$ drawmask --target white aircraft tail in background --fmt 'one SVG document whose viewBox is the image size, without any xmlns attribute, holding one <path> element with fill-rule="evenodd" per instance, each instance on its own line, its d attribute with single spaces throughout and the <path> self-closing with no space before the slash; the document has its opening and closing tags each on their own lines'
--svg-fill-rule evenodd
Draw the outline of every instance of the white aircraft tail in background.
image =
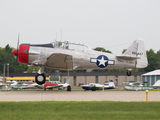
<svg viewBox="0 0 160 120">
<path fill-rule="evenodd" d="M 160 80 L 159 80 L 152 86 L 160 86 Z"/>
<path fill-rule="evenodd" d="M 70 86 L 69 82 L 70 84 L 70 79 L 69 79 L 65 82 L 67 83 L 61 84 L 62 83 L 58 84 L 63 86 L 58 88 L 59 90 L 68 88 L 68 86 Z"/>
<path fill-rule="evenodd" d="M 70 79 L 68 79 L 65 84 L 69 84 L 70 83 Z"/>
</svg>

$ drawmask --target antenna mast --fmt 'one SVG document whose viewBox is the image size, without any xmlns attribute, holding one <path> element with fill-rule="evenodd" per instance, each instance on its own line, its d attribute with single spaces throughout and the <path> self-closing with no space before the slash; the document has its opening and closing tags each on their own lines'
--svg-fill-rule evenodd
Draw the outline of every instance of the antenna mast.
<svg viewBox="0 0 160 120">
<path fill-rule="evenodd" d="M 62 39 L 62 28 L 61 30 L 61 41 Z"/>
</svg>

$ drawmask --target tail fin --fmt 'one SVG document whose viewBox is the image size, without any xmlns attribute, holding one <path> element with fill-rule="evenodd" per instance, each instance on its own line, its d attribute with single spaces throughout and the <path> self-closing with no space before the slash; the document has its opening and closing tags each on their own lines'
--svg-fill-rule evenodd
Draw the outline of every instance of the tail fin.
<svg viewBox="0 0 160 120">
<path fill-rule="evenodd" d="M 17 85 L 18 82 L 16 81 L 12 81 L 12 84 L 10 85 Z"/>
<path fill-rule="evenodd" d="M 160 86 L 160 80 L 159 80 L 152 86 Z"/>
<path fill-rule="evenodd" d="M 113 81 L 111 80 L 109 83 L 109 87 L 115 88 L 115 85 Z"/>
<path fill-rule="evenodd" d="M 68 85 L 70 83 L 70 79 L 69 78 L 66 82 Z"/>
<path fill-rule="evenodd" d="M 144 43 L 142 39 L 140 38 L 139 38 L 133 42 L 129 48 L 125 51 L 123 55 L 128 55 L 139 58 L 137 59 L 136 60 L 135 67 L 138 68 L 144 68 L 148 66 L 148 62 L 145 49 Z"/>
</svg>

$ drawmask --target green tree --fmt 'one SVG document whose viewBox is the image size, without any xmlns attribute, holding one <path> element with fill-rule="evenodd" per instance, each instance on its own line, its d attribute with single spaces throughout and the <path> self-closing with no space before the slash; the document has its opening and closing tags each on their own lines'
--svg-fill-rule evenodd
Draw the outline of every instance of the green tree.
<svg viewBox="0 0 160 120">
<path fill-rule="evenodd" d="M 27 72 L 28 73 L 32 73 L 34 71 L 39 72 L 37 71 L 41 68 L 38 66 L 34 66 L 36 67 L 28 67 Z"/>
<path fill-rule="evenodd" d="M 123 49 L 122 54 L 127 50 L 128 49 Z"/>
<path fill-rule="evenodd" d="M 144 67 L 144 72 L 147 72 L 152 71 L 156 69 L 157 69 L 158 63 L 157 59 L 156 58 L 156 54 L 153 49 L 148 50 L 150 51 L 147 50 L 146 54 L 147 52 L 147 57 L 149 65 L 145 68 Z"/>
<path fill-rule="evenodd" d="M 113 53 L 112 52 L 101 47 L 97 47 L 93 50 L 100 51 L 109 53 Z"/>
<path fill-rule="evenodd" d="M 158 69 L 160 69 L 160 49 L 158 52 L 157 50 L 156 56 L 157 68 Z"/>
<path fill-rule="evenodd" d="M 10 72 L 14 72 L 14 67 L 15 59 L 13 55 L 12 54 L 13 47 L 12 49 L 9 45 L 9 44 L 4 47 L 6 48 L 0 48 L 0 72 L 2 75 L 3 71 L 4 63 L 6 66 L 9 62 L 9 70 Z M 7 72 L 7 69 L 6 70 Z"/>
</svg>

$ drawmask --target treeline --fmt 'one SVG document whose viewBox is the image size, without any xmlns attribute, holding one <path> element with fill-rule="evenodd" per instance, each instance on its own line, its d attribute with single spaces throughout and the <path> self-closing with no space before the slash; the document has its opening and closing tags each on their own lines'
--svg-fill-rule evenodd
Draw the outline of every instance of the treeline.
<svg viewBox="0 0 160 120">
<path fill-rule="evenodd" d="M 7 65 L 9 62 L 9 71 L 10 73 L 17 72 L 21 73 L 25 71 L 28 71 L 26 72 L 31 73 L 34 69 L 37 72 L 38 71 L 40 67 L 28 67 L 27 65 L 21 64 L 17 62 L 16 61 L 16 57 L 12 55 L 12 51 L 16 48 L 11 47 L 8 45 L 6 45 L 5 48 L 1 48 L 0 46 L 0 75 L 4 74 L 3 73 L 4 64 L 6 67 L 6 73 L 7 71 Z M 153 49 L 148 50 L 150 51 L 146 51 L 149 65 L 148 66 L 148 67 L 141 69 L 134 69 L 131 71 L 136 72 L 147 72 L 155 70 L 160 68 L 160 50 L 155 53 Z M 109 70 L 108 69 L 104 70 L 93 70 L 93 72 L 126 72 L 126 70 L 124 69 L 113 69 Z M 98 47 L 93 50 L 95 50 L 109 53 L 113 53 L 111 51 L 107 50 L 103 49 L 105 48 Z M 85 70 L 79 70 L 77 71 L 70 71 L 73 72 L 85 72 Z M 54 72 L 54 70 L 47 69 L 46 72 Z M 121 52 L 123 53 L 125 50 L 125 49 Z M 68 72 L 66 71 L 60 71 L 63 72 Z"/>
<path fill-rule="evenodd" d="M 16 67 L 16 72 L 22 72 L 28 69 L 27 65 L 21 64 L 18 63 L 18 61 L 16 65 L 16 57 L 12 55 L 12 52 L 15 48 L 10 47 L 9 44 L 4 47 L 6 48 L 1 48 L 0 46 L 0 75 L 4 74 L 3 73 L 4 66 L 5 64 L 5 69 L 7 73 L 7 65 L 9 62 L 9 71 L 10 73 L 15 72 L 15 65 Z"/>
</svg>

